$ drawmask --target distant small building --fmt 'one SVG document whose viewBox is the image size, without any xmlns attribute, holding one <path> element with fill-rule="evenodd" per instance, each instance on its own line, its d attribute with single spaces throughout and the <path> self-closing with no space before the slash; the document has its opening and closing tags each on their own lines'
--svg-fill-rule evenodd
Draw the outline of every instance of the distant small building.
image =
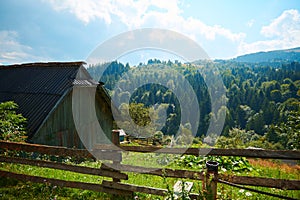
<svg viewBox="0 0 300 200">
<path fill-rule="evenodd" d="M 20 113 L 29 120 L 27 126 L 28 138 L 28 142 L 48 145 L 61 146 L 80 148 L 84 148 L 82 141 L 79 137 L 75 123 L 72 110 L 72 105 L 74 108 L 74 100 L 72 103 L 73 93 L 75 88 L 81 91 L 91 90 L 95 91 L 95 105 L 86 105 L 90 109 L 95 109 L 98 121 L 93 124 L 102 126 L 101 127 L 109 139 L 111 136 L 111 131 L 113 127 L 113 117 L 110 99 L 102 85 L 92 79 L 92 78 L 84 67 L 85 62 L 51 62 L 47 63 L 32 63 L 16 65 L 0 66 L 0 102 L 13 101 L 19 105 L 18 113 Z M 84 123 L 85 139 L 91 144 L 97 140 L 99 143 L 99 138 L 95 138 L 94 127 Z M 81 100 L 79 99 L 76 103 L 80 106 Z M 84 122 L 86 119 L 82 119 Z"/>
<path fill-rule="evenodd" d="M 123 129 L 120 129 L 119 132 L 120 142 L 124 142 L 125 140 L 126 133 L 125 132 Z"/>
</svg>

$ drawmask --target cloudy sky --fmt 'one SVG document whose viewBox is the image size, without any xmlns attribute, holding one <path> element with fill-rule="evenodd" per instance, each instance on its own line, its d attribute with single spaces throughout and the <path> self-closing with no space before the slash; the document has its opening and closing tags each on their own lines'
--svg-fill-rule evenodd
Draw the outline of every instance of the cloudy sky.
<svg viewBox="0 0 300 200">
<path fill-rule="evenodd" d="M 96 47 L 112 37 L 124 32 L 141 28 L 161 28 L 176 31 L 196 41 L 207 53 L 212 58 L 221 58 L 225 59 L 252 52 L 300 47 L 300 5 L 299 0 L 251 0 L 247 1 L 227 0 L 0 0 L 0 64 L 7 64 L 43 61 L 64 61 L 85 60 Z"/>
</svg>

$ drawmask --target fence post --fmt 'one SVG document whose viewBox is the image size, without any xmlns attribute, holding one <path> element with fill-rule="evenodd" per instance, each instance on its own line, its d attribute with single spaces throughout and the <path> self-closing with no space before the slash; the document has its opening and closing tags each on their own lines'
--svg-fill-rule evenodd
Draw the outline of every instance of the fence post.
<svg viewBox="0 0 300 200">
<path fill-rule="evenodd" d="M 216 200 L 217 195 L 217 191 L 218 173 L 218 162 L 214 161 L 207 161 L 206 164 L 207 172 L 204 178 L 205 179 L 204 183 L 204 187 L 202 187 L 206 190 L 207 194 L 206 199 L 209 200 Z"/>
<path fill-rule="evenodd" d="M 121 145 L 120 144 L 119 130 L 112 130 L 112 143 L 117 146 Z M 113 165 L 116 166 L 120 165 L 121 161 L 119 161 L 113 160 Z M 120 182 L 120 179 L 114 178 L 113 177 L 113 182 Z M 116 152 L 116 154 L 120 154 L 120 158 L 122 155 L 122 153 L 120 152 Z"/>
<path fill-rule="evenodd" d="M 112 143 L 117 146 L 121 145 L 120 144 L 119 130 L 112 130 Z"/>
</svg>

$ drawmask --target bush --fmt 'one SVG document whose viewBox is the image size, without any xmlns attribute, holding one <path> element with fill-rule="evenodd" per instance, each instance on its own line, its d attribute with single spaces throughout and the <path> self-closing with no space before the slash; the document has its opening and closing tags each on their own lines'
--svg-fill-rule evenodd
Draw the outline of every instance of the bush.
<svg viewBox="0 0 300 200">
<path fill-rule="evenodd" d="M 17 142 L 21 142 L 25 141 L 27 137 L 26 134 L 25 127 L 27 119 L 20 114 L 17 114 L 16 111 L 18 109 L 18 105 L 12 101 L 7 101 L 9 102 L 4 102 L 0 103 L 0 140 L 4 140 Z"/>
<path fill-rule="evenodd" d="M 192 169 L 205 169 L 206 165 L 206 162 L 210 160 L 217 161 L 219 164 L 219 169 L 223 172 L 229 171 L 233 172 L 237 172 L 252 171 L 253 169 L 249 162 L 245 157 L 231 156 L 210 156 L 204 157 L 200 156 L 188 155 L 184 155 L 177 159 L 176 164 L 180 166 L 185 167 Z"/>
</svg>

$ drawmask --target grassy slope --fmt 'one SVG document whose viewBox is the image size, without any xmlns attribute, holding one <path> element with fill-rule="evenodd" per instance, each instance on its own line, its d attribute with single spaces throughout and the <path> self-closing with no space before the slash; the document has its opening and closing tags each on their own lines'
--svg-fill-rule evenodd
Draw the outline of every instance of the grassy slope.
<svg viewBox="0 0 300 200">
<path fill-rule="evenodd" d="M 67 188 L 62 188 L 47 184 L 39 184 L 17 181 L 4 178 L 0 178 L 0 199 L 115 199 L 111 195 L 90 191 Z M 52 178 L 57 178 L 67 180 L 80 181 L 94 183 L 100 183 L 104 178 L 91 175 L 86 175 L 58 170 L 49 169 L 23 165 L 0 163 L 0 169 L 9 171 Z M 286 179 L 300 179 L 300 166 L 289 166 L 285 164 L 276 163 L 266 160 L 257 160 L 250 160 L 250 162 L 255 169 L 254 171 L 241 173 L 240 175 L 267 177 Z M 165 188 L 169 185 L 171 188 L 177 180 L 169 178 L 164 180 L 163 178 L 155 176 L 137 174 L 128 172 L 129 180 L 124 182 L 155 187 Z M 218 184 L 218 195 L 220 199 L 278 199 L 267 196 L 241 190 L 221 184 Z M 161 158 L 159 163 L 156 162 L 157 156 L 149 154 L 143 154 L 141 157 L 134 154 L 124 155 L 123 164 L 132 164 L 146 166 L 157 167 L 161 166 Z M 295 198 L 300 198 L 300 191 L 288 191 L 266 188 L 252 187 L 261 190 Z M 142 199 L 154 199 L 159 198 L 152 195 L 140 194 L 136 194 Z M 194 192 L 201 190 L 201 184 L 195 181 L 193 189 Z M 99 167 L 100 163 L 87 162 L 82 164 L 83 165 L 95 167 Z"/>
</svg>

